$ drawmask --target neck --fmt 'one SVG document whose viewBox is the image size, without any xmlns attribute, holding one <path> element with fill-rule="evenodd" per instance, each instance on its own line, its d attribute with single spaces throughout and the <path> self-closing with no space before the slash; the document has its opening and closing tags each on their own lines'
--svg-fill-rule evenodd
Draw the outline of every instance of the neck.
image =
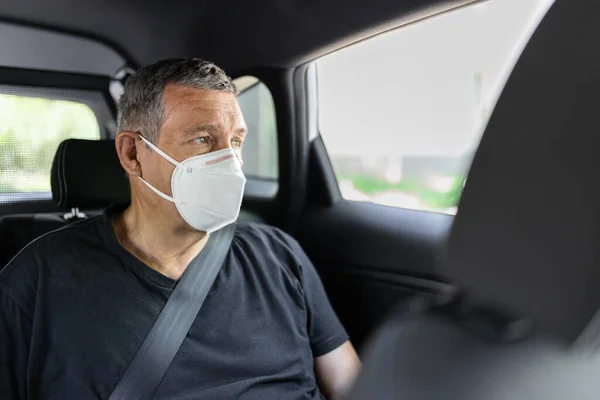
<svg viewBox="0 0 600 400">
<path fill-rule="evenodd" d="M 131 206 L 122 213 L 114 218 L 114 227 L 117 238 L 123 247 L 147 265 L 171 279 L 178 280 L 189 264 L 202 250 L 208 239 L 208 233 L 193 230 L 188 226 L 177 226 L 173 223 L 174 219 L 163 214 L 150 207 L 144 207 L 138 203 L 132 202 Z"/>
</svg>

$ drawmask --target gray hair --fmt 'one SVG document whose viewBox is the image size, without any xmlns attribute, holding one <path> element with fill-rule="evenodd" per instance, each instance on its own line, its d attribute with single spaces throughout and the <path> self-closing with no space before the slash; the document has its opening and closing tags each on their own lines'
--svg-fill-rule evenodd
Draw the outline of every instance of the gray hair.
<svg viewBox="0 0 600 400">
<path fill-rule="evenodd" d="M 119 103 L 119 111 L 117 121 L 118 132 L 125 131 L 139 132 L 151 142 L 156 143 L 164 118 L 163 95 L 165 87 L 170 83 L 203 90 L 229 92 L 237 95 L 237 89 L 231 78 L 220 68 L 213 63 L 196 58 L 188 58 L 186 59 L 168 59 L 156 62 L 139 70 L 126 81 L 124 91 Z"/>
</svg>

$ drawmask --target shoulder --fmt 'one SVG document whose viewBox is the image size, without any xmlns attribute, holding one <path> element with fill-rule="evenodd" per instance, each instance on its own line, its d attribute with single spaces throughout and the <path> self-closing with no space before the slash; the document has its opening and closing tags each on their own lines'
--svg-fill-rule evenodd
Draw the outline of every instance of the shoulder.
<svg viewBox="0 0 600 400">
<path fill-rule="evenodd" d="M 99 237 L 99 224 L 102 217 L 94 217 L 69 224 L 56 230 L 47 233 L 35 239 L 21 250 L 9 263 L 6 267 L 28 261 L 41 261 L 45 259 L 65 256 L 61 251 L 74 248 L 78 241 L 85 240 L 91 237 Z"/>
<path fill-rule="evenodd" d="M 251 259 L 256 260 L 256 266 L 265 268 L 273 264 L 278 265 L 301 282 L 303 269 L 312 268 L 312 265 L 299 244 L 294 238 L 280 229 L 272 226 L 260 223 L 252 223 L 244 222 L 238 224 L 234 238 L 234 242 L 242 251 L 251 256 Z"/>
<path fill-rule="evenodd" d="M 249 223 L 245 222 L 238 224 L 234 240 L 251 247 L 253 249 L 262 253 L 268 253 L 276 257 L 281 260 L 285 260 L 292 263 L 299 263 L 303 264 L 309 262 L 300 244 L 291 236 L 282 230 L 273 226 L 260 223 Z"/>
<path fill-rule="evenodd" d="M 87 241 L 98 229 L 98 217 L 96 217 L 74 223 L 43 235 L 33 241 L 23 248 L 6 266 L 0 273 L 0 289 L 11 298 L 22 308 L 27 311 L 33 308 L 39 282 L 50 274 L 52 268 L 58 268 L 65 258 L 71 253 L 81 240 Z"/>
<path fill-rule="evenodd" d="M 294 252 L 295 248 L 299 246 L 295 239 L 280 229 L 273 226 L 261 223 L 244 222 L 240 224 L 239 222 L 236 230 L 235 239 L 261 246 L 266 246 L 275 250 L 286 252 Z"/>
</svg>

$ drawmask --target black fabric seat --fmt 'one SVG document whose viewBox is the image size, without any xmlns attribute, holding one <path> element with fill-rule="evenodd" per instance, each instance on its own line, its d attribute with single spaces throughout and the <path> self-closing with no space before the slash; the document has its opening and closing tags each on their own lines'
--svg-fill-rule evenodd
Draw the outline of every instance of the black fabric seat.
<svg viewBox="0 0 600 400">
<path fill-rule="evenodd" d="M 116 153 L 114 140 L 103 140 L 99 141 L 70 139 L 61 143 L 55 155 L 52 167 L 51 177 L 52 197 L 58 207 L 69 210 L 73 208 L 89 209 L 104 208 L 113 204 L 128 204 L 130 200 L 129 182 Z"/>
<path fill-rule="evenodd" d="M 507 400 L 590 400 L 600 398 L 600 317 L 600 187 L 598 183 L 600 137 L 596 129 L 600 98 L 600 49 L 596 43 L 600 33 L 600 3 L 592 0 L 571 1 L 557 0 L 539 26 L 514 69 L 494 111 L 473 162 L 449 240 L 442 273 L 460 289 L 453 298 L 430 304 L 417 303 L 411 308 L 399 311 L 383 327 L 366 352 L 364 369 L 348 399 Z"/>
<path fill-rule="evenodd" d="M 376 342 L 369 347 L 363 371 L 349 399 L 366 399 L 487 400 L 563 400 L 567 399 L 594 400 L 599 398 L 600 390 L 598 375 L 600 368 L 600 357 L 594 355 L 591 348 L 568 348 L 564 342 L 552 335 L 527 330 L 531 326 L 524 320 L 512 320 L 501 314 L 494 314 L 489 309 L 481 308 L 476 312 L 463 310 L 457 305 L 435 306 L 398 315 L 379 332 Z"/>
</svg>

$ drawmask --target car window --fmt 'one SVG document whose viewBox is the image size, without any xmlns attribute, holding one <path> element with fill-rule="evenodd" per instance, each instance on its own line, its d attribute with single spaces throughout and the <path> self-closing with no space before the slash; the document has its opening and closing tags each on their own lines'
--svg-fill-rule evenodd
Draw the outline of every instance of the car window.
<svg viewBox="0 0 600 400">
<path fill-rule="evenodd" d="M 398 207 L 455 214 L 470 163 L 490 113 L 522 48 L 553 0 L 493 0 L 467 7 L 389 32 L 323 57 L 318 61 L 319 129 L 336 173 L 342 195 L 345 199 L 370 202 Z"/>
<path fill-rule="evenodd" d="M 267 86 L 254 77 L 246 76 L 235 80 L 239 92 L 238 101 L 248 128 L 248 134 L 244 143 L 242 153 L 244 163 L 243 168 L 245 175 L 250 178 L 273 180 L 278 179 L 278 160 L 276 116 L 273 99 Z"/>
<path fill-rule="evenodd" d="M 50 175 L 51 167 L 55 152 L 62 141 L 71 138 L 100 140 L 100 129 L 98 121 L 92 109 L 85 104 L 55 97 L 51 90 L 47 91 L 47 96 L 38 97 L 18 94 L 22 91 L 15 88 L 0 85 L 0 202 L 13 202 L 23 200 L 36 200 L 51 198 Z"/>
</svg>

